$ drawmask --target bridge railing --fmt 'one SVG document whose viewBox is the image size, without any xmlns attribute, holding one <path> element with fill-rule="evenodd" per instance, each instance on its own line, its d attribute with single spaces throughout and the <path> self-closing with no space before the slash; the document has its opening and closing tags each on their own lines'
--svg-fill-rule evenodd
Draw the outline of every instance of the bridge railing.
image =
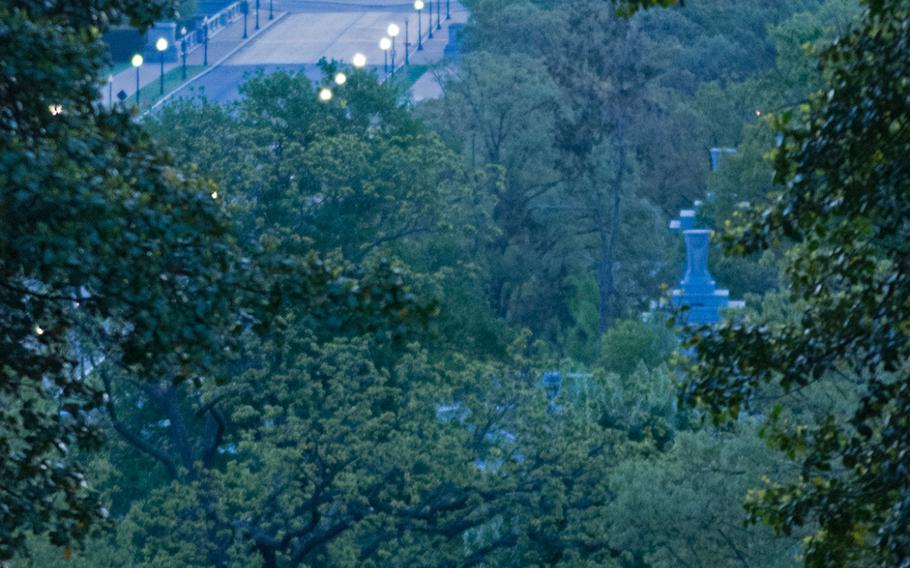
<svg viewBox="0 0 910 568">
<path fill-rule="evenodd" d="M 210 35 L 215 31 L 223 27 L 241 15 L 241 6 L 242 2 L 238 1 L 231 4 L 219 11 L 203 20 L 203 25 L 208 27 L 208 31 Z"/>
</svg>

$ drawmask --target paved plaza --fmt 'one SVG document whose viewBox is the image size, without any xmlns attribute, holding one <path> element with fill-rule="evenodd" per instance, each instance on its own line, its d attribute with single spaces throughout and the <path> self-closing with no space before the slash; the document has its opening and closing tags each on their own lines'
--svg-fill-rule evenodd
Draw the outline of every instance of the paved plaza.
<svg viewBox="0 0 910 568">
<path fill-rule="evenodd" d="M 397 51 L 403 58 L 405 21 L 409 20 L 414 27 L 411 38 L 416 44 L 416 15 L 379 11 L 372 12 L 329 12 L 289 14 L 271 30 L 228 61 L 227 65 L 313 64 L 323 58 L 349 62 L 355 52 L 363 53 L 370 64 L 377 65 L 383 62 L 383 53 L 379 46 L 379 40 L 385 35 L 388 25 L 395 22 L 401 29 L 401 34 L 396 40 Z"/>
</svg>

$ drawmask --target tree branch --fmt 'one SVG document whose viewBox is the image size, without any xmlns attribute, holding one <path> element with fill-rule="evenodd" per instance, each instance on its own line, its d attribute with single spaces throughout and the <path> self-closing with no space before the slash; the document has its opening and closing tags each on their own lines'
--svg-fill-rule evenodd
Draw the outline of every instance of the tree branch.
<svg viewBox="0 0 910 568">
<path fill-rule="evenodd" d="M 119 420 L 114 403 L 110 380 L 106 372 L 101 372 L 102 381 L 104 385 L 107 396 L 106 408 L 108 416 L 115 430 L 124 440 L 137 449 L 158 461 L 164 466 L 172 478 L 177 478 L 177 467 L 173 460 L 163 452 L 154 447 L 135 433 L 131 431 Z"/>
</svg>

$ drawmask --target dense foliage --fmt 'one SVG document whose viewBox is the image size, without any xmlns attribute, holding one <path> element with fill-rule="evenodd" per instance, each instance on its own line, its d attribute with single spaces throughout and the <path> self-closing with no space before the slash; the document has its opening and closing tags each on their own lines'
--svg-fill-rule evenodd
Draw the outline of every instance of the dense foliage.
<svg viewBox="0 0 910 568">
<path fill-rule="evenodd" d="M 234 104 L 181 99 L 145 118 L 97 105 L 97 82 L 105 61 L 99 33 L 125 16 L 141 26 L 171 8 L 163 3 L 93 2 L 78 13 L 67 3 L 0 5 L 1 66 L 0 225 L 0 560 L 24 566 L 603 566 L 625 568 L 693 566 L 898 566 L 907 560 L 905 276 L 904 165 L 910 52 L 906 1 L 799 0 L 733 3 L 719 0 L 470 0 L 464 54 L 439 72 L 443 96 L 418 104 L 371 72 L 322 61 L 323 83 L 283 72 L 252 76 Z M 679 274 L 682 248 L 666 222 L 700 199 L 699 222 L 726 231 L 730 257 L 714 256 L 711 272 L 748 305 L 719 326 L 694 331 L 685 349 L 655 304 Z M 711 173 L 708 148 L 737 147 Z M 317 97 L 323 85 L 333 86 L 331 101 Z"/>
<path fill-rule="evenodd" d="M 785 188 L 767 206 L 754 209 L 728 240 L 734 252 L 747 253 L 789 242 L 784 271 L 792 301 L 803 308 L 799 317 L 765 323 L 736 319 L 716 329 L 703 331 L 692 339 L 700 360 L 690 392 L 720 417 L 755 410 L 757 396 L 769 383 L 788 391 L 845 382 L 854 388 L 847 409 L 828 411 L 807 424 L 776 407 L 771 413 L 771 439 L 801 463 L 800 479 L 790 484 L 774 484 L 754 494 L 750 509 L 780 531 L 816 524 L 807 545 L 808 566 L 903 566 L 910 557 L 908 534 L 907 418 L 910 411 L 910 384 L 907 379 L 907 248 L 906 219 L 908 123 L 910 116 L 908 81 L 910 6 L 905 2 L 870 2 L 862 24 L 823 52 L 824 89 L 810 98 L 798 116 L 783 115 L 777 123 L 782 133 L 774 157 L 775 180 Z"/>
<path fill-rule="evenodd" d="M 98 76 L 106 61 L 99 35 L 110 20 L 128 16 L 140 25 L 163 13 L 163 3 L 89 2 L 77 7 L 65 2 L 36 4 L 28 2 L 0 5 L 2 52 L 0 147 L 0 305 L 2 368 L 0 377 L 0 559 L 8 559 L 31 531 L 47 534 L 56 545 L 84 535 L 94 522 L 108 514 L 91 491 L 73 452 L 99 447 L 99 407 L 110 404 L 110 386 L 99 381 L 99 369 L 115 368 L 125 382 L 179 384 L 221 379 L 216 372 L 223 359 L 239 348 L 241 335 L 264 330 L 285 302 L 310 309 L 311 317 L 328 322 L 334 306 L 343 306 L 362 325 L 370 325 L 372 314 L 387 310 L 398 323 L 408 303 L 399 275 L 388 275 L 360 285 L 343 267 L 335 268 L 309 254 L 276 254 L 273 249 L 243 240 L 234 220 L 222 207 L 217 186 L 177 167 L 134 121 L 128 109 L 103 110 L 96 104 Z M 348 320 L 337 317 L 336 328 Z"/>
</svg>

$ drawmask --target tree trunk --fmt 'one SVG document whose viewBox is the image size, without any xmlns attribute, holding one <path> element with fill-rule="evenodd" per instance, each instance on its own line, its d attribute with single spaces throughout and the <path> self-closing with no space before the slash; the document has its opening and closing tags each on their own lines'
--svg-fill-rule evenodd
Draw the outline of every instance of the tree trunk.
<svg viewBox="0 0 910 568">
<path fill-rule="evenodd" d="M 609 192 L 611 200 L 609 213 L 605 223 L 599 223 L 600 246 L 601 250 L 597 273 L 599 296 L 598 308 L 599 320 L 597 346 L 599 353 L 601 342 L 601 337 L 609 327 L 616 315 L 616 294 L 614 269 L 621 217 L 622 190 L 626 165 L 626 154 L 624 132 L 624 128 L 621 124 L 617 129 L 617 170 Z M 602 222 L 604 216 L 598 215 Z"/>
</svg>

